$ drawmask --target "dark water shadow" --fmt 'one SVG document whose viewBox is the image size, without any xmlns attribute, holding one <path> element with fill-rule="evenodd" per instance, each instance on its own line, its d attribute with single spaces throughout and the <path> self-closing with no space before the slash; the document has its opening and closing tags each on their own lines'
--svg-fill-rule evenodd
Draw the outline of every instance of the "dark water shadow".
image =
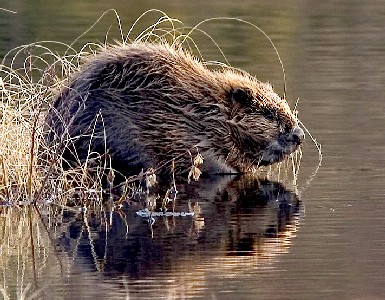
<svg viewBox="0 0 385 300">
<path fill-rule="evenodd" d="M 201 180 L 190 184 L 178 185 L 178 195 L 174 208 L 175 212 L 194 212 L 195 216 L 154 216 L 150 223 L 148 217 L 139 217 L 138 212 L 145 208 L 149 198 L 141 202 L 127 202 L 119 211 L 100 213 L 76 214 L 65 212 L 62 224 L 56 228 L 57 244 L 62 251 L 76 260 L 78 268 L 83 272 L 96 271 L 106 276 L 117 276 L 123 275 L 133 279 L 145 278 L 151 276 L 163 276 L 177 269 L 189 268 L 187 261 L 193 262 L 208 261 L 212 258 L 224 260 L 233 257 L 258 257 L 258 261 L 269 260 L 288 249 L 301 212 L 301 202 L 298 196 L 280 183 L 267 180 L 243 177 L 218 177 Z M 253 268 L 258 266 L 251 264 Z"/>
</svg>

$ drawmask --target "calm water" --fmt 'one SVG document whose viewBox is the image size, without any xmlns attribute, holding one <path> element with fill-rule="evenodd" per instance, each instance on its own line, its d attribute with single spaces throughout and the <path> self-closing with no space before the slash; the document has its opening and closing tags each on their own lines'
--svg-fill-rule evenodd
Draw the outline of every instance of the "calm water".
<svg viewBox="0 0 385 300">
<path fill-rule="evenodd" d="M 150 8 L 159 8 L 190 26 L 206 18 L 219 16 L 240 17 L 261 26 L 275 42 L 286 68 L 289 99 L 293 105 L 298 97 L 299 117 L 322 145 L 323 155 L 322 166 L 308 187 L 307 182 L 318 164 L 317 151 L 308 137 L 303 149 L 304 154 L 298 184 L 298 192 L 286 182 L 223 177 L 179 187 L 177 211 L 189 212 L 189 202 L 197 217 L 156 218 L 151 228 L 146 219 L 135 214 L 143 207 L 134 202 L 111 215 L 91 215 L 85 220 L 78 212 L 55 212 L 42 216 L 43 224 L 34 210 L 30 212 L 36 245 L 33 258 L 28 243 L 16 227 L 10 236 L 3 234 L 0 270 L 0 290 L 11 299 L 21 298 L 23 291 L 28 299 L 37 289 L 40 299 L 335 299 L 385 299 L 385 92 L 385 3 L 381 1 L 244 1 L 241 6 L 234 1 L 179 1 L 174 4 L 164 1 L 144 1 L 133 4 L 121 1 L 37 1 L 13 1 L 0 1 L 0 6 L 19 12 L 13 15 L 0 10 L 0 52 L 2 56 L 10 49 L 21 44 L 44 40 L 54 40 L 70 43 L 91 25 L 107 9 L 116 8 L 121 18 L 125 32 L 142 12 Z M 262 80 L 271 81 L 278 91 L 282 93 L 282 74 L 276 57 L 267 41 L 255 30 L 241 23 L 224 21 L 209 23 L 202 27 L 218 42 L 232 65 L 245 69 Z M 118 37 L 115 17 L 110 13 L 78 43 L 102 41 L 109 28 L 111 38 Z M 198 34 L 196 38 L 206 60 L 220 60 L 221 56 L 211 42 Z M 155 21 L 158 15 L 151 15 L 139 30 Z M 26 225 L 21 217 L 13 222 Z"/>
</svg>

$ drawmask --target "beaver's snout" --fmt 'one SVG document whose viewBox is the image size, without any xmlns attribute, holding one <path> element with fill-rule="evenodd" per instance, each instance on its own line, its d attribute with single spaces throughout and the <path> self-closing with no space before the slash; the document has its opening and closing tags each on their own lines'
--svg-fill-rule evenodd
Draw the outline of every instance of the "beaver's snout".
<svg viewBox="0 0 385 300">
<path fill-rule="evenodd" d="M 287 140 L 287 142 L 291 142 L 295 144 L 300 145 L 303 141 L 305 138 L 305 134 L 303 130 L 299 127 L 297 126 L 295 127 L 294 127 L 286 138 Z"/>
<path fill-rule="evenodd" d="M 302 143 L 305 137 L 305 133 L 304 132 L 300 127 L 296 126 L 288 133 L 286 132 L 280 134 L 278 138 L 278 147 L 283 153 L 284 154 L 289 154 L 295 151 L 298 146 Z"/>
<path fill-rule="evenodd" d="M 300 127 L 296 126 L 289 132 L 284 132 L 279 135 L 278 139 L 270 143 L 266 148 L 261 160 L 260 159 L 259 165 L 268 165 L 282 160 L 288 155 L 295 151 L 298 147 L 303 141 L 305 137 L 305 133 Z"/>
</svg>

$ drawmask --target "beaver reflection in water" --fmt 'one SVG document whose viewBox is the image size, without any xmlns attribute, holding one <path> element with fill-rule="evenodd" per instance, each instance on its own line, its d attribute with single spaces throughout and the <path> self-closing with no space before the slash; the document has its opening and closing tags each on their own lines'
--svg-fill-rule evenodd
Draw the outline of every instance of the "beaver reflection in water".
<svg viewBox="0 0 385 300">
<path fill-rule="evenodd" d="M 176 165 L 182 170 L 187 170 L 191 163 L 191 157 L 187 151 L 196 147 L 204 157 L 203 171 L 210 173 L 247 172 L 254 167 L 265 166 L 282 160 L 298 148 L 304 138 L 304 132 L 298 125 L 298 121 L 285 100 L 280 98 L 273 90 L 270 84 L 261 82 L 245 72 L 227 68 L 216 70 L 210 70 L 201 62 L 179 46 L 171 46 L 165 43 L 138 43 L 110 46 L 91 56 L 69 80 L 68 84 L 60 93 L 47 115 L 46 122 L 48 129 L 47 140 L 52 149 L 68 144 L 63 156 L 70 164 L 77 160 L 84 161 L 91 150 L 102 154 L 107 151 L 112 159 L 112 167 L 127 174 L 134 174 L 151 167 L 162 173 L 170 171 L 171 160 L 175 159 Z"/>
</svg>

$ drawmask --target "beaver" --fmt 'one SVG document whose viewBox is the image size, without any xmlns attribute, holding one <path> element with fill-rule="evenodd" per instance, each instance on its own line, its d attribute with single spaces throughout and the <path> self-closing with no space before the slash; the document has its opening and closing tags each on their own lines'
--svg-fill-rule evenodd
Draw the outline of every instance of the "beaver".
<svg viewBox="0 0 385 300">
<path fill-rule="evenodd" d="M 133 42 L 135 43 L 104 46 L 96 54 L 90 55 L 75 74 L 71 76 L 66 87 L 61 90 L 47 114 L 45 122 L 47 129 L 47 143 L 52 147 L 65 148 L 63 158 L 68 164 L 85 161 L 89 152 L 107 153 L 111 159 L 113 168 L 126 174 L 135 174 L 152 167 L 159 173 L 170 172 L 172 159 L 180 170 L 189 170 L 192 152 L 197 151 L 204 157 L 202 171 L 208 173 L 242 173 L 283 160 L 286 156 L 295 151 L 304 139 L 304 132 L 299 126 L 298 120 L 286 101 L 276 94 L 270 84 L 261 82 L 244 71 L 224 66 L 219 68 L 211 69 L 187 50 L 176 44 L 148 42 Z"/>
</svg>

